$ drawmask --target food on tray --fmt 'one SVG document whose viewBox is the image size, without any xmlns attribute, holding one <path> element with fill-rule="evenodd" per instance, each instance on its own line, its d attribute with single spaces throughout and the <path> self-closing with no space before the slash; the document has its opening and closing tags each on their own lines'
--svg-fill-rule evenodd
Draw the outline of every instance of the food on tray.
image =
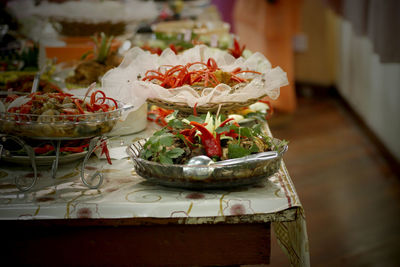
<svg viewBox="0 0 400 267">
<path fill-rule="evenodd" d="M 31 92 L 34 79 L 34 75 L 22 75 L 17 78 L 12 80 L 9 80 L 6 84 L 4 89 L 8 91 L 9 90 L 17 92 L 23 92 L 27 93 Z M 62 90 L 55 84 L 45 79 L 40 79 L 37 91 L 45 93 L 56 92 L 58 92 Z"/>
<path fill-rule="evenodd" d="M 113 99 L 105 96 L 104 92 L 98 90 L 91 94 L 89 103 L 70 94 L 62 92 L 56 93 L 33 93 L 29 95 L 29 101 L 28 101 L 20 106 L 8 108 L 8 112 L 22 114 L 47 115 L 76 115 L 110 111 L 118 108 L 117 102 Z M 114 103 L 113 107 L 104 102 L 108 99 Z M 100 94 L 100 98 L 96 96 Z"/>
<path fill-rule="evenodd" d="M 201 62 L 195 62 L 184 65 L 168 66 L 162 66 L 157 70 L 151 70 L 147 71 L 142 79 L 144 81 L 151 81 L 156 83 L 165 88 L 174 88 L 186 85 L 192 86 L 194 88 L 200 90 L 210 86 L 214 87 L 221 83 L 227 84 L 232 87 L 247 83 L 249 82 L 249 80 L 239 76 L 239 74 L 246 73 L 250 73 L 258 75 L 262 74 L 259 72 L 248 70 L 243 70 L 239 67 L 232 71 L 228 72 L 221 70 L 213 58 L 208 58 L 207 63 Z"/>
<path fill-rule="evenodd" d="M 2 44 L 2 48 L 0 50 L 0 71 L 38 71 L 38 66 L 39 46 L 31 41 L 29 40 L 16 40 L 8 44 Z"/>
<path fill-rule="evenodd" d="M 46 19 L 54 24 L 56 30 L 63 36 L 89 36 L 101 31 L 115 36 L 123 34 L 127 31 L 126 27 L 131 23 L 136 23 L 147 20 L 152 21 L 157 17 L 158 13 L 155 3 L 152 1 L 142 1 L 138 0 L 122 1 L 107 0 L 95 1 L 66 1 L 41 1 L 31 7 L 28 14 Z M 17 3 L 13 5 L 14 9 L 20 8 L 19 2 L 25 1 L 12 1 Z"/>
<path fill-rule="evenodd" d="M 0 112 L 0 131 L 30 137 L 88 137 L 110 132 L 120 115 L 119 108 L 120 104 L 115 100 L 107 96 L 102 91 L 98 90 L 91 94 L 89 101 L 85 101 L 87 97 L 79 98 L 70 94 L 62 92 L 54 93 L 44 93 L 38 92 L 30 94 L 29 96 L 19 97 L 9 104 L 6 112 Z"/>
<path fill-rule="evenodd" d="M 233 56 L 236 58 L 238 58 L 242 56 L 244 51 L 245 51 L 245 45 L 244 45 L 241 47 L 237 39 L 235 38 L 233 43 L 233 47 L 228 49 L 228 52 Z"/>
<path fill-rule="evenodd" d="M 270 102 L 265 100 L 259 100 L 259 101 L 247 107 L 237 108 L 239 109 L 233 110 L 231 112 L 232 114 L 228 116 L 231 117 L 235 119 L 235 121 L 240 122 L 244 121 L 246 119 L 253 119 L 257 120 L 264 121 L 268 119 L 272 116 L 274 111 L 272 106 Z"/>
<path fill-rule="evenodd" d="M 36 156 L 56 156 L 56 145 L 53 141 L 44 140 L 24 139 L 25 143 L 33 148 L 33 150 Z M 90 139 L 81 139 L 77 140 L 68 140 L 60 142 L 60 156 L 64 156 L 75 153 L 80 153 L 85 152 L 88 150 Z M 27 156 L 25 149 L 11 139 L 8 139 L 3 145 L 3 149 L 8 150 L 11 156 Z"/>
<path fill-rule="evenodd" d="M 71 76 L 66 78 L 65 82 L 69 84 L 87 87 L 94 82 L 98 82 L 101 77 L 109 70 L 119 65 L 121 61 L 121 59 L 115 51 L 111 51 L 111 45 L 114 37 L 108 37 L 102 32 L 99 39 L 98 37 L 93 37 L 93 41 L 95 42 L 95 49 L 82 56 L 84 60 L 90 53 L 94 53 L 94 58 L 90 60 L 86 60 L 79 64 L 74 70 L 74 74 Z"/>
<path fill-rule="evenodd" d="M 233 118 L 228 118 L 222 121 L 221 117 L 216 118 L 208 113 L 205 118 L 192 115 L 185 119 L 176 119 L 176 112 L 168 117 L 168 125 L 162 129 L 154 133 L 146 142 L 143 149 L 140 154 L 141 159 L 158 162 L 164 164 L 186 164 L 192 157 L 200 155 L 206 155 L 215 161 L 239 158 L 253 154 L 274 150 L 278 151 L 280 147 L 286 145 L 286 142 L 280 142 L 279 148 L 272 140 L 272 138 L 263 133 L 260 123 L 250 127 L 242 127 L 233 120 Z"/>
</svg>

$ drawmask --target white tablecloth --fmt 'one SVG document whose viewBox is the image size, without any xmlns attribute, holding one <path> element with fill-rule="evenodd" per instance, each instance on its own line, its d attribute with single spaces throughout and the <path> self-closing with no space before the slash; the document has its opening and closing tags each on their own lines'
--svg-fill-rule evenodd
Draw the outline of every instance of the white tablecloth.
<svg viewBox="0 0 400 267">
<path fill-rule="evenodd" d="M 32 175 L 32 170 L 27 166 L 13 165 L 0 161 L 0 220 L 60 219 L 87 218 L 130 218 L 134 217 L 181 218 L 183 223 L 191 223 L 196 224 L 225 221 L 233 223 L 245 220 L 271 222 L 280 244 L 294 266 L 309 266 L 308 241 L 304 213 L 295 189 L 283 162 L 279 172 L 260 183 L 251 186 L 225 190 L 217 190 L 195 191 L 160 186 L 149 182 L 137 175 L 131 161 L 128 157 L 117 160 L 113 159 L 111 165 L 107 164 L 106 160 L 92 156 L 85 171 L 89 173 L 99 169 L 104 175 L 104 181 L 99 189 L 90 189 L 83 184 L 80 178 L 81 161 L 59 166 L 56 177 L 52 180 L 50 167 L 40 168 L 38 182 L 32 190 L 21 194 L 14 184 L 14 176 L 19 175 Z M 155 128 L 154 124 L 150 124 L 145 131 L 130 136 L 116 137 L 110 140 L 111 152 L 121 146 L 126 146 L 138 139 L 149 135 Z"/>
</svg>

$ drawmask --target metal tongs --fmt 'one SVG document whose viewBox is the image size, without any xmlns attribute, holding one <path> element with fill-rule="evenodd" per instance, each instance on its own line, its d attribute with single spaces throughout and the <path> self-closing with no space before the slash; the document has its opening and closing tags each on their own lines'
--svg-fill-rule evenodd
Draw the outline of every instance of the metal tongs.
<svg viewBox="0 0 400 267">
<path fill-rule="evenodd" d="M 35 74 L 31 90 L 31 93 L 33 93 L 37 92 L 40 80 L 41 75 L 46 71 L 49 66 L 46 64 Z"/>
<path fill-rule="evenodd" d="M 243 157 L 225 160 L 224 161 L 214 162 L 212 159 L 205 155 L 196 156 L 190 159 L 188 163 L 185 165 L 194 166 L 205 166 L 209 165 L 226 166 L 233 165 L 239 163 L 246 163 L 253 162 L 262 161 L 278 157 L 278 155 L 279 155 L 277 151 L 266 151 L 268 152 L 263 152 Z"/>
</svg>

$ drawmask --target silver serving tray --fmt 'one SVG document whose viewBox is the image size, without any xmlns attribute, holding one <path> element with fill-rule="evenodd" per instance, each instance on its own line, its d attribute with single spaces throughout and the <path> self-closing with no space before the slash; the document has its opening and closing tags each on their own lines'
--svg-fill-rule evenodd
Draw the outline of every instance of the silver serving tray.
<svg viewBox="0 0 400 267">
<path fill-rule="evenodd" d="M 25 165 L 31 165 L 31 158 L 28 156 L 6 155 L 2 155 L 1 160 L 1 161 L 18 164 Z M 60 154 L 58 163 L 61 164 L 65 164 L 73 162 L 84 158 L 88 152 L 84 150 L 84 152 L 73 153 L 66 155 L 61 155 Z M 53 156 L 35 156 L 35 162 L 37 166 L 49 166 L 53 164 L 54 160 L 56 160 L 56 156 L 55 155 Z"/>
<path fill-rule="evenodd" d="M 174 164 L 162 164 L 146 160 L 139 157 L 141 151 L 146 140 L 142 139 L 128 146 L 127 151 L 132 159 L 137 174 L 151 182 L 166 186 L 200 190 L 203 189 L 218 189 L 249 185 L 257 183 L 275 174 L 280 169 L 282 157 L 288 149 L 287 145 L 281 147 L 275 155 L 266 157 L 258 156 L 260 153 L 246 157 L 232 160 L 221 161 L 210 165 L 195 165 L 197 166 Z M 274 138 L 273 142 L 280 145 L 281 140 Z"/>
</svg>

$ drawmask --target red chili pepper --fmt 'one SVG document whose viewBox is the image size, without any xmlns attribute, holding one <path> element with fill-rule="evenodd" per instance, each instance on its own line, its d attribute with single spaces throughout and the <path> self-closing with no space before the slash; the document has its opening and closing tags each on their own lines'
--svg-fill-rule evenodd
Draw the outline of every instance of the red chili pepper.
<svg viewBox="0 0 400 267">
<path fill-rule="evenodd" d="M 218 134 L 217 135 L 218 140 L 223 133 L 225 136 L 229 136 L 233 138 L 237 138 L 239 135 L 233 130 L 228 131 L 222 132 Z M 229 118 L 227 119 L 221 123 L 218 127 L 222 127 L 228 123 L 230 121 L 235 120 L 232 118 Z M 233 123 L 233 124 L 239 127 L 239 124 L 235 121 Z"/>
<path fill-rule="evenodd" d="M 17 96 L 19 95 L 14 94 L 10 94 L 6 97 L 5 102 L 8 103 L 13 101 L 20 96 Z"/>
<path fill-rule="evenodd" d="M 100 145 L 102 149 L 101 154 L 101 155 L 105 154 L 107 161 L 111 166 L 112 164 L 111 159 L 107 145 L 107 143 L 105 139 Z"/>
<path fill-rule="evenodd" d="M 196 102 L 193 108 L 193 114 L 194 116 L 198 116 L 197 109 L 197 104 L 199 103 Z"/>
<path fill-rule="evenodd" d="M 20 112 L 18 113 L 23 114 L 29 114 L 32 107 L 31 101 L 28 102 L 20 107 L 19 111 L 20 109 Z"/>
<path fill-rule="evenodd" d="M 234 58 L 239 58 L 242 54 L 245 48 L 245 46 L 244 44 L 241 48 L 240 45 L 236 38 L 234 40 L 234 46 L 233 48 L 229 48 L 228 50 L 232 56 L 236 57 Z"/>
<path fill-rule="evenodd" d="M 75 104 L 76 105 L 78 110 L 79 110 L 80 114 L 84 114 L 85 112 L 81 106 L 80 103 L 81 100 L 79 99 L 75 99 L 73 100 Z"/>
<path fill-rule="evenodd" d="M 174 44 L 170 44 L 169 47 L 177 56 L 178 52 Z"/>
<path fill-rule="evenodd" d="M 213 135 L 213 134 L 209 132 L 207 128 L 206 128 L 201 124 L 197 122 L 193 121 L 189 123 L 195 127 L 195 128 L 201 132 L 201 140 L 204 147 L 206 151 L 207 156 L 211 157 L 215 157 L 216 156 L 221 157 L 222 155 L 222 149 L 220 144 L 217 139 Z"/>
<path fill-rule="evenodd" d="M 173 110 L 169 110 L 158 107 L 157 108 L 153 110 L 148 112 L 148 117 L 146 118 L 150 121 L 155 122 L 159 125 L 164 127 L 165 126 L 168 124 L 165 119 L 169 114 L 173 113 Z M 154 115 L 155 117 L 154 119 L 150 117 L 152 116 L 149 115 Z"/>
<path fill-rule="evenodd" d="M 106 95 L 103 91 L 99 90 L 97 90 L 91 94 L 90 100 L 90 104 L 98 103 L 97 102 L 97 100 L 102 100 L 102 102 L 97 104 L 102 104 L 104 103 L 106 99 Z M 96 99 L 96 95 L 99 94 L 101 94 L 102 97 Z"/>
<path fill-rule="evenodd" d="M 228 118 L 222 122 L 218 127 L 222 127 L 227 124 L 227 122 L 234 120 L 233 118 Z"/>
<path fill-rule="evenodd" d="M 48 152 L 53 151 L 55 150 L 54 146 L 47 144 L 41 147 L 35 147 L 34 150 L 35 154 L 44 154 Z"/>
<path fill-rule="evenodd" d="M 195 141 L 194 142 L 194 137 L 196 133 L 196 128 L 194 127 L 191 129 L 185 129 L 180 131 L 180 134 L 184 135 L 187 140 L 193 144 Z"/>
</svg>

